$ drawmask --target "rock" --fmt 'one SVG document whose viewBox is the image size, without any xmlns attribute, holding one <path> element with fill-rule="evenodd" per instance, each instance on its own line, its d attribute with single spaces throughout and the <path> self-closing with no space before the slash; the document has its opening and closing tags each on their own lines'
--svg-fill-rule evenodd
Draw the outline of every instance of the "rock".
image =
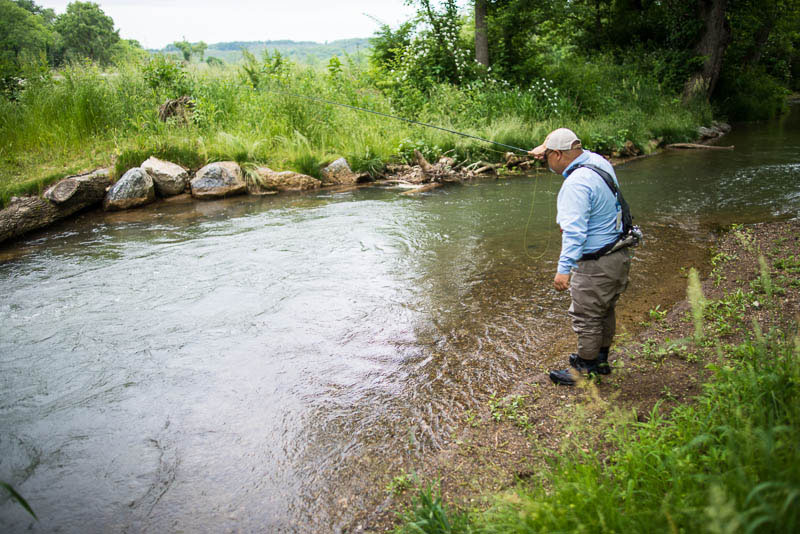
<svg viewBox="0 0 800 534">
<path fill-rule="evenodd" d="M 181 193 L 185 190 L 188 179 L 188 172 L 183 168 L 176 164 L 158 159 L 154 157 L 149 157 L 141 166 L 153 180 L 156 191 L 159 195 L 166 197 L 173 196 Z"/>
<path fill-rule="evenodd" d="M 709 139 L 714 138 L 719 136 L 718 132 L 711 128 L 700 126 L 697 130 L 699 136 L 703 139 Z"/>
<path fill-rule="evenodd" d="M 212 163 L 200 169 L 190 183 L 192 196 L 199 199 L 215 199 L 247 193 L 247 187 L 240 166 L 235 162 L 229 161 Z"/>
<path fill-rule="evenodd" d="M 720 134 L 725 134 L 729 133 L 732 129 L 731 125 L 727 123 L 723 122 L 714 121 L 712 124 L 715 130 L 716 130 L 722 133 Z"/>
<path fill-rule="evenodd" d="M 104 204 L 104 209 L 109 211 L 129 209 L 150 203 L 155 200 L 155 193 L 154 182 L 148 173 L 143 169 L 138 166 L 129 170 L 110 188 L 105 197 Z"/>
<path fill-rule="evenodd" d="M 0 210 L 0 242 L 22 235 L 30 231 L 45 227 L 78 211 L 102 202 L 110 181 L 108 169 L 100 169 L 89 173 L 65 178 L 46 190 L 43 198 L 36 196 L 22 197 L 11 203 L 6 209 Z"/>
<path fill-rule="evenodd" d="M 620 152 L 621 155 L 627 157 L 634 157 L 640 155 L 641 151 L 637 148 L 633 142 L 629 140 L 626 140 L 624 146 Z"/>
<path fill-rule="evenodd" d="M 353 173 L 345 158 L 340 158 L 329 165 L 322 169 L 321 173 L 323 182 L 327 184 L 353 184 L 358 183 L 360 177 Z"/>
<path fill-rule="evenodd" d="M 315 189 L 321 187 L 321 181 L 306 175 L 289 171 L 277 172 L 265 167 L 260 167 L 256 169 L 257 179 L 247 182 L 247 193 L 257 195 L 271 194 L 277 191 L 301 191 Z"/>
</svg>

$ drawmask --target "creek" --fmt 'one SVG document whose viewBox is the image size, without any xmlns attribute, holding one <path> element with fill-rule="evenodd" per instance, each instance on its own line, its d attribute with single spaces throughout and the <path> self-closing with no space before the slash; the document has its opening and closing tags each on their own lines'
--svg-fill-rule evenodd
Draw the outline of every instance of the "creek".
<svg viewBox="0 0 800 534">
<path fill-rule="evenodd" d="M 448 445 L 465 412 L 484 406 L 489 395 L 513 388 L 518 370 L 536 365 L 542 354 L 573 348 L 566 315 L 568 296 L 551 289 L 560 243 L 554 204 L 561 177 L 541 174 L 442 188 L 412 199 L 384 187 L 261 198 L 242 197 L 216 202 L 163 202 L 126 213 L 90 212 L 0 250 L 0 479 L 12 483 L 39 515 L 38 523 L 7 498 L 0 502 L 2 531 L 65 532 L 329 532 L 346 523 L 353 510 L 373 502 L 390 476 Z M 643 320 L 647 310 L 682 298 L 681 266 L 705 264 L 712 232 L 731 224 L 794 218 L 800 213 L 800 112 L 796 111 L 773 122 L 736 126 L 719 144 L 737 146 L 734 151 L 670 151 L 620 166 L 616 171 L 637 221 L 646 233 L 645 246 L 637 251 L 629 290 L 618 306 L 624 326 Z"/>
</svg>

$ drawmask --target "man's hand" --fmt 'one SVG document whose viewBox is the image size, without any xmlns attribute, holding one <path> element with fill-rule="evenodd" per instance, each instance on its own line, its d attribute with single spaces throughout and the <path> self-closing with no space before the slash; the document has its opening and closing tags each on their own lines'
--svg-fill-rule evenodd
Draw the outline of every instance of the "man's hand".
<svg viewBox="0 0 800 534">
<path fill-rule="evenodd" d="M 556 273 L 554 280 L 554 286 L 556 290 L 561 291 L 567 290 L 569 288 L 570 274 L 564 274 Z"/>
</svg>

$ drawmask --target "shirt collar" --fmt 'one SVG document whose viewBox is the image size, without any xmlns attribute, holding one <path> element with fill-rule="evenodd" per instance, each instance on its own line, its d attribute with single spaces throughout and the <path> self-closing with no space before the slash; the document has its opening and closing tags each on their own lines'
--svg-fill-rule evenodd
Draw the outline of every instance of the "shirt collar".
<svg viewBox="0 0 800 534">
<path fill-rule="evenodd" d="M 563 172 L 562 175 L 566 178 L 568 177 L 570 169 L 571 169 L 575 166 L 584 162 L 589 158 L 589 154 L 587 150 L 584 150 L 581 155 L 580 155 L 574 160 L 570 164 Z"/>
</svg>

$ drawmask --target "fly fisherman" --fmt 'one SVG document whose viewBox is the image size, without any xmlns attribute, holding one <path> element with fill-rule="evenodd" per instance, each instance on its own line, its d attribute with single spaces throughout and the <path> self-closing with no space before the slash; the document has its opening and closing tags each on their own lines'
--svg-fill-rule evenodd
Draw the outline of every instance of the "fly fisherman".
<svg viewBox="0 0 800 534">
<path fill-rule="evenodd" d="M 561 173 L 565 179 L 557 197 L 557 220 L 562 232 L 562 244 L 554 286 L 557 291 L 570 290 L 571 304 L 569 311 L 574 332 L 578 335 L 577 353 L 569 357 L 570 368 L 551 371 L 549 375 L 554 384 L 576 385 L 578 373 L 607 375 L 612 371 L 608 363 L 609 349 L 615 334 L 615 303 L 627 287 L 631 255 L 627 247 L 637 244 L 626 239 L 630 220 L 627 204 L 618 192 L 618 182 L 611 164 L 601 156 L 581 148 L 581 142 L 571 130 L 559 127 L 548 135 L 542 144 L 529 152 L 534 157 L 544 161 L 552 172 Z"/>
</svg>

